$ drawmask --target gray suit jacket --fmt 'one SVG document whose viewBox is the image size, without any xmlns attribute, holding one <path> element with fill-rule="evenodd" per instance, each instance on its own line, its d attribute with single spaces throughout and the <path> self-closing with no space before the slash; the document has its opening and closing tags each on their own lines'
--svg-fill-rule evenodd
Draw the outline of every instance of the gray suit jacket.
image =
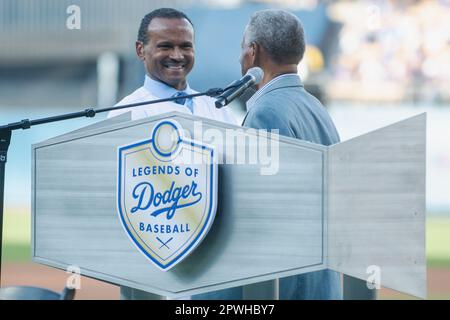
<svg viewBox="0 0 450 320">
<path fill-rule="evenodd" d="M 275 78 L 262 88 L 247 102 L 248 112 L 243 124 L 245 126 L 260 129 L 279 129 L 279 134 L 319 144 L 330 145 L 339 142 L 339 135 L 328 113 L 319 101 L 305 90 L 299 77 L 295 74 L 288 74 Z M 342 299 L 342 292 L 340 276 L 337 272 L 323 270 L 315 272 L 280 279 L 280 299 Z"/>
<path fill-rule="evenodd" d="M 319 144 L 330 145 L 339 142 L 339 135 L 329 115 L 326 110 L 319 101 L 305 90 L 299 77 L 294 74 L 286 74 L 274 79 L 255 94 L 247 103 L 248 113 L 242 125 L 258 129 L 278 129 L 280 135 L 296 138 Z"/>
<path fill-rule="evenodd" d="M 320 144 L 329 145 L 339 142 L 339 137 L 336 129 L 326 110 L 315 97 L 306 92 L 299 77 L 293 73 L 275 78 L 255 94 L 247 103 L 249 111 L 244 121 L 244 126 L 260 129 L 279 129 L 279 134 Z M 280 279 L 280 286 L 279 295 L 280 299 L 342 299 L 342 293 L 340 276 L 337 272 L 326 270 L 314 272 Z M 239 300 L 243 298 L 242 287 L 237 287 L 193 296 L 192 299 L 210 299 Z"/>
</svg>

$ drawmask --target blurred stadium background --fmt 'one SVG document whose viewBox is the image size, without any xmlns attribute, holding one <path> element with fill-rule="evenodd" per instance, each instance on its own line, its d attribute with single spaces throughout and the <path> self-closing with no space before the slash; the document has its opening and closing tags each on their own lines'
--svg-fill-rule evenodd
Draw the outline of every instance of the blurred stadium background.
<svg viewBox="0 0 450 320">
<path fill-rule="evenodd" d="M 321 100 L 331 113 L 343 141 L 421 112 L 428 112 L 427 151 L 427 243 L 429 299 L 450 299 L 450 145 L 448 125 L 450 118 L 450 0 L 431 1 L 421 0 L 397 1 L 378 0 L 368 1 L 317 1 L 311 0 L 247 1 L 243 0 L 177 1 L 134 0 L 126 2 L 118 0 L 0 0 L 0 119 L 3 124 L 27 118 L 32 119 L 67 112 L 82 110 L 86 107 L 111 105 L 141 85 L 144 72 L 134 53 L 134 44 L 140 19 L 154 8 L 171 6 L 184 10 L 193 21 L 196 29 L 196 64 L 189 79 L 192 87 L 198 90 L 223 86 L 240 77 L 239 55 L 242 32 L 252 12 L 265 8 L 281 7 L 297 14 L 303 22 L 307 37 L 307 52 L 299 71 L 309 91 Z M 7 166 L 6 179 L 2 285 L 35 285 L 61 291 L 68 276 L 65 272 L 34 264 L 30 260 L 30 208 L 31 144 L 88 124 L 93 120 L 82 119 L 33 128 L 27 131 L 13 133 Z M 77 297 L 87 299 L 118 299 L 119 287 L 84 278 Z M 77 5 L 81 11 L 81 30 L 70 30 L 66 27 L 67 7 Z M 378 296 L 382 299 L 412 299 L 404 295 L 383 288 Z M 230 106 L 239 119 L 244 116 L 244 98 Z M 98 115 L 96 121 L 103 119 L 105 115 Z"/>
</svg>

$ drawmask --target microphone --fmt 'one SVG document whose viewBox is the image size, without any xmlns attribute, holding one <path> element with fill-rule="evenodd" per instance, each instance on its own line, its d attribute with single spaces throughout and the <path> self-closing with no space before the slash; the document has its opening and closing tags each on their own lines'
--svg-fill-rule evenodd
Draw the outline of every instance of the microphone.
<svg viewBox="0 0 450 320">
<path fill-rule="evenodd" d="M 246 89 L 255 84 L 260 83 L 264 75 L 264 73 L 262 69 L 258 67 L 253 67 L 248 70 L 245 76 L 240 79 L 235 81 L 229 85 L 230 88 L 226 90 L 221 94 L 217 98 L 215 104 L 216 108 L 221 108 L 229 104 L 233 100 L 243 94 Z"/>
</svg>

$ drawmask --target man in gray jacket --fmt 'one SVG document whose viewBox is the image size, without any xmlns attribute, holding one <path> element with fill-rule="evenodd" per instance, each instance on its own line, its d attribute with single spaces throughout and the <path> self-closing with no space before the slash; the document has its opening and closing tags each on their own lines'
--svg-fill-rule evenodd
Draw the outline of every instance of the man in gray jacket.
<svg viewBox="0 0 450 320">
<path fill-rule="evenodd" d="M 318 100 L 306 91 L 297 73 L 298 65 L 303 57 L 305 49 L 305 39 L 302 24 L 296 16 L 284 10 L 262 10 L 253 14 L 250 21 L 245 30 L 242 42 L 242 51 L 240 59 L 243 75 L 249 68 L 257 66 L 264 70 L 264 78 L 258 86 L 258 90 L 247 103 L 248 113 L 244 121 L 243 126 L 259 129 L 279 129 L 279 134 L 324 145 L 329 145 L 339 142 L 339 135 L 328 113 Z M 340 274 L 333 271 L 326 270 L 280 279 L 279 299 L 342 299 Z"/>
</svg>

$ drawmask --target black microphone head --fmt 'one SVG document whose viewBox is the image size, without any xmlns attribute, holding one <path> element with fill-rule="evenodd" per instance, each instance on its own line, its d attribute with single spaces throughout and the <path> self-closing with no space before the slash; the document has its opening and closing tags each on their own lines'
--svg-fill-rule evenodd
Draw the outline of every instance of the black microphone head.
<svg viewBox="0 0 450 320">
<path fill-rule="evenodd" d="M 264 73 L 262 69 L 258 67 L 254 67 L 249 69 L 245 75 L 239 80 L 235 81 L 221 94 L 217 98 L 215 104 L 216 108 L 221 108 L 229 104 L 233 100 L 239 96 L 243 94 L 244 91 L 252 85 L 259 84 L 262 80 Z"/>
<path fill-rule="evenodd" d="M 247 72 L 246 75 L 248 75 L 252 76 L 255 80 L 254 84 L 259 84 L 262 80 L 264 76 L 264 72 L 261 68 L 257 67 L 252 67 L 254 68 L 250 68 Z"/>
</svg>

